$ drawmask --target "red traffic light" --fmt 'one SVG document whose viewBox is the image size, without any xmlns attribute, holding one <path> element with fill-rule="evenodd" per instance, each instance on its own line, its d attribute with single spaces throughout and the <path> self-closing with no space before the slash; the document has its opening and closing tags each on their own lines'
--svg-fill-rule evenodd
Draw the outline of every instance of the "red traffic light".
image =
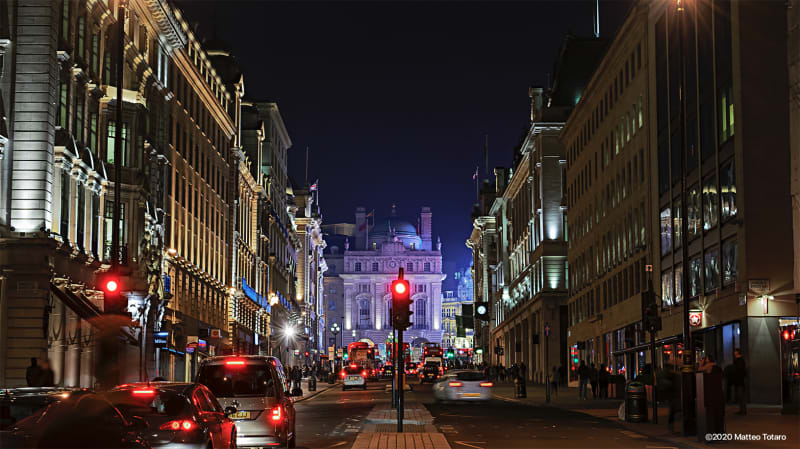
<svg viewBox="0 0 800 449">
<path fill-rule="evenodd" d="M 397 282 L 394 287 L 395 292 L 399 294 L 402 294 L 406 292 L 406 286 L 401 282 Z"/>
<path fill-rule="evenodd" d="M 118 290 L 119 286 L 117 281 L 113 279 L 109 279 L 111 280 L 107 280 L 104 287 L 107 292 L 115 292 Z"/>
</svg>

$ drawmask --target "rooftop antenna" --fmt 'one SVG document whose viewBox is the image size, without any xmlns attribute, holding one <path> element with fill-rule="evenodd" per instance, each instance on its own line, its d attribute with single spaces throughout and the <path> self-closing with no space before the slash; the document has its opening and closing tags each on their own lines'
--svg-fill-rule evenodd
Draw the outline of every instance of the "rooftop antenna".
<svg viewBox="0 0 800 449">
<path fill-rule="evenodd" d="M 595 38 L 599 38 L 600 36 L 600 31 L 599 8 L 599 0 L 596 0 L 596 4 L 595 9 L 593 16 L 593 30 Z"/>
</svg>

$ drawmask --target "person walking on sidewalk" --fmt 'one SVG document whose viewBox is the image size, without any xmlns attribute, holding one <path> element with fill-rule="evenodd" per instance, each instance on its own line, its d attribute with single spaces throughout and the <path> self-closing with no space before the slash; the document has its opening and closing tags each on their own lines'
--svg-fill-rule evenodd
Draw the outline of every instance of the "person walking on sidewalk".
<svg viewBox="0 0 800 449">
<path fill-rule="evenodd" d="M 667 426 L 670 433 L 674 433 L 674 426 L 675 416 L 681 412 L 681 380 L 680 375 L 676 370 L 673 364 L 669 363 L 665 365 L 665 378 L 663 382 L 666 384 L 664 387 L 668 394 L 669 402 L 669 410 Z"/>
<path fill-rule="evenodd" d="M 608 395 L 609 375 L 607 370 L 605 364 L 601 364 L 600 369 L 598 374 L 599 394 L 599 398 L 603 399 L 607 399 Z"/>
<path fill-rule="evenodd" d="M 745 386 L 746 370 L 746 364 L 739 347 L 734 350 L 734 375 L 733 384 L 735 388 L 736 396 L 740 408 L 738 414 L 746 415 L 746 390 Z"/>
<path fill-rule="evenodd" d="M 527 382 L 527 368 L 523 361 L 519 365 L 519 372 L 520 376 L 523 380 L 523 382 Z"/>
<path fill-rule="evenodd" d="M 552 392 L 557 396 L 557 395 L 559 380 L 557 368 L 553 365 L 552 373 L 550 379 L 550 383 Z"/>
<path fill-rule="evenodd" d="M 41 379 L 42 374 L 42 370 L 37 361 L 37 357 L 31 357 L 30 360 L 31 364 L 26 370 L 26 382 L 28 387 L 36 387 L 41 386 L 39 383 Z"/>
<path fill-rule="evenodd" d="M 598 399 L 598 372 L 594 364 L 595 363 L 591 363 L 590 368 L 590 383 L 592 391 L 592 395 L 593 399 Z"/>
<path fill-rule="evenodd" d="M 584 360 L 581 360 L 578 370 L 579 382 L 579 399 L 585 400 L 587 395 L 587 385 L 589 381 L 590 374 L 589 369 L 586 365 Z"/>
</svg>

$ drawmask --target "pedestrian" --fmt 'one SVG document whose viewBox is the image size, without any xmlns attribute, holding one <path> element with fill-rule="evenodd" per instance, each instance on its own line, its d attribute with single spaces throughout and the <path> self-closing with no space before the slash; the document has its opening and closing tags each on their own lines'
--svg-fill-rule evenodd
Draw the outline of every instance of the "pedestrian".
<svg viewBox="0 0 800 449">
<path fill-rule="evenodd" d="M 587 387 L 589 380 L 590 374 L 589 369 L 586 365 L 584 360 L 581 360 L 579 366 L 578 370 L 579 382 L 579 399 L 585 400 L 587 395 Z"/>
<path fill-rule="evenodd" d="M 510 369 L 511 375 L 512 376 L 510 376 L 512 380 L 517 380 L 519 377 L 519 371 L 518 366 L 515 362 Z"/>
<path fill-rule="evenodd" d="M 523 381 L 527 381 L 527 368 L 523 361 L 519 364 L 520 376 L 522 377 Z"/>
<path fill-rule="evenodd" d="M 557 396 L 558 386 L 559 382 L 557 369 L 554 365 L 552 371 L 552 373 L 550 379 L 549 378 L 552 392 Z"/>
<path fill-rule="evenodd" d="M 54 379 L 54 371 L 50 368 L 49 359 L 43 359 L 42 361 L 40 378 L 38 386 L 45 387 L 50 387 L 55 386 Z"/>
<path fill-rule="evenodd" d="M 601 364 L 599 373 L 598 374 L 598 379 L 600 398 L 604 398 L 607 399 L 608 397 L 609 374 L 606 368 L 605 364 Z"/>
<path fill-rule="evenodd" d="M 31 364 L 26 370 L 26 378 L 27 386 L 32 387 L 42 386 L 39 383 L 42 371 L 40 366 L 38 365 L 36 357 L 31 357 L 30 360 Z"/>
<path fill-rule="evenodd" d="M 665 365 L 665 377 L 664 382 L 668 384 L 665 388 L 669 401 L 669 410 L 667 426 L 670 433 L 674 433 L 674 426 L 675 416 L 681 412 L 681 379 L 679 375 L 672 364 L 670 363 Z"/>
<path fill-rule="evenodd" d="M 746 364 L 739 347 L 734 350 L 734 385 L 737 399 L 740 408 L 737 414 L 746 415 L 746 387 L 745 389 L 746 381 Z"/>
<path fill-rule="evenodd" d="M 594 364 L 595 363 L 591 363 L 590 368 L 590 383 L 592 391 L 592 395 L 593 399 L 598 399 L 598 372 Z"/>
<path fill-rule="evenodd" d="M 723 372 L 725 388 L 725 395 L 726 403 L 733 403 L 734 400 L 733 395 L 734 386 L 733 385 L 734 375 L 735 377 L 734 371 L 735 372 L 733 364 L 729 364 L 724 368 Z"/>
<path fill-rule="evenodd" d="M 503 383 L 505 380 L 505 369 L 502 367 L 498 365 L 497 368 L 500 382 Z"/>
</svg>

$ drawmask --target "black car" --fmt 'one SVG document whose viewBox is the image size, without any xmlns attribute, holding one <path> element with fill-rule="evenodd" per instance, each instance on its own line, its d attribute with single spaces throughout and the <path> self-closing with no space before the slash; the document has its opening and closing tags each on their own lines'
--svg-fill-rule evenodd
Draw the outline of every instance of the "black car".
<svg viewBox="0 0 800 449">
<path fill-rule="evenodd" d="M 6 430 L 10 428 L 19 421 L 31 415 L 53 403 L 63 400 L 73 394 L 80 394 L 89 390 L 55 387 L 19 387 L 21 388 L 5 389 L 0 390 L 0 431 Z"/>
<path fill-rule="evenodd" d="M 419 376 L 420 384 L 427 382 L 435 383 L 441 375 L 441 371 L 438 364 L 430 363 L 432 364 L 426 364 L 423 368 L 419 370 Z"/>
<path fill-rule="evenodd" d="M 138 416 L 128 416 L 112 404 L 105 395 L 92 393 L 70 395 L 62 400 L 54 402 L 30 416 L 17 422 L 4 432 L 2 448 L 108 448 L 131 449 L 151 448 L 146 439 L 147 422 Z"/>
<path fill-rule="evenodd" d="M 381 377 L 390 379 L 392 378 L 394 374 L 394 370 L 393 365 L 384 365 L 381 370 Z"/>
</svg>

